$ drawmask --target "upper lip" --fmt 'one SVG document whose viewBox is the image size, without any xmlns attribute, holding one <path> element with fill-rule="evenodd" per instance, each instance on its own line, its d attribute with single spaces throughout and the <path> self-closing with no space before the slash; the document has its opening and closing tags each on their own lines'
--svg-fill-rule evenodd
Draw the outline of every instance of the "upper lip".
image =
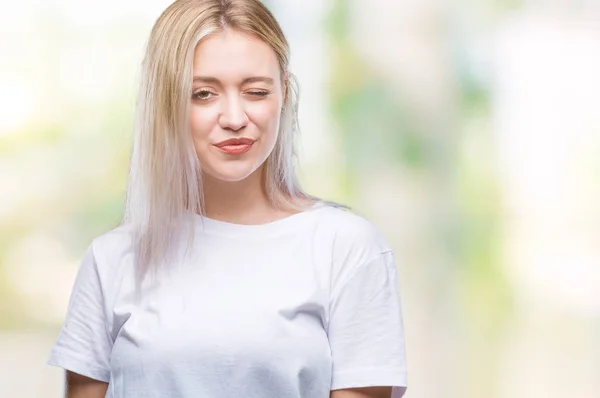
<svg viewBox="0 0 600 398">
<path fill-rule="evenodd" d="M 241 138 L 233 138 L 222 141 L 216 144 L 215 145 L 215 146 L 220 147 L 230 145 L 249 145 L 253 144 L 255 140 L 249 138 L 245 138 L 243 137 Z"/>
</svg>

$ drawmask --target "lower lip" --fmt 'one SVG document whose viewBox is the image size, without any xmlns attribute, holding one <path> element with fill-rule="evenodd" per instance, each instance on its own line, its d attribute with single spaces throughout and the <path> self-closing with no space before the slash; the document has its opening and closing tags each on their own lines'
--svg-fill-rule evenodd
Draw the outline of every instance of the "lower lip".
<svg viewBox="0 0 600 398">
<path fill-rule="evenodd" d="M 251 148 L 252 144 L 242 144 L 240 145 L 229 145 L 218 147 L 217 148 L 224 152 L 228 154 L 236 155 L 245 153 L 246 152 Z"/>
</svg>

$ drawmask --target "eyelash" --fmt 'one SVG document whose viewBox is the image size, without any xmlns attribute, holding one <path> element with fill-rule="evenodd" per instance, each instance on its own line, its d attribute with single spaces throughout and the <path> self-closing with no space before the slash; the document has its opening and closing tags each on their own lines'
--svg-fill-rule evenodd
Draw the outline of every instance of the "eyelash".
<svg viewBox="0 0 600 398">
<path fill-rule="evenodd" d="M 263 97 L 268 95 L 269 93 L 268 91 L 264 91 L 260 90 L 262 91 L 253 91 L 247 92 L 252 95 L 261 96 Z"/>
<path fill-rule="evenodd" d="M 207 90 L 200 90 L 192 94 L 192 98 L 195 99 L 199 99 L 197 100 L 205 101 L 209 99 L 207 98 L 200 98 L 201 95 L 211 94 L 212 95 L 213 93 Z"/>
<path fill-rule="evenodd" d="M 204 95 L 209 94 L 214 95 L 211 91 L 205 90 L 201 90 L 194 93 L 193 93 L 192 97 L 199 100 L 204 101 L 205 101 L 211 98 L 200 98 L 200 95 Z M 266 97 L 269 93 L 269 91 L 259 90 L 255 91 L 251 91 L 247 93 L 250 94 L 254 96 L 262 97 Z"/>
</svg>

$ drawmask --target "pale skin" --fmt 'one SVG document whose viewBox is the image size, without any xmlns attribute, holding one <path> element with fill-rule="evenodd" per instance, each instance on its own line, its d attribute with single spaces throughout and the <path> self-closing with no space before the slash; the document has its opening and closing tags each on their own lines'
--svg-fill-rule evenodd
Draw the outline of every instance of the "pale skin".
<svg viewBox="0 0 600 398">
<path fill-rule="evenodd" d="M 290 211 L 275 209 L 271 204 L 264 189 L 264 164 L 274 147 L 277 138 L 286 87 L 286 76 L 281 70 L 275 53 L 268 44 L 252 36 L 232 30 L 227 30 L 204 39 L 196 48 L 193 71 L 192 103 L 190 118 L 190 127 L 196 151 L 201 164 L 207 217 L 237 224 L 262 224 L 290 215 Z M 248 138 L 256 140 L 249 151 L 240 155 L 230 155 L 219 150 L 214 144 L 230 138 Z"/>
<path fill-rule="evenodd" d="M 282 74 L 274 51 L 265 43 L 251 36 L 232 30 L 227 30 L 204 39 L 196 48 L 194 58 L 190 124 L 194 145 L 202 166 L 207 217 L 237 224 L 263 224 L 291 215 L 292 211 L 273 209 L 263 188 L 264 162 L 273 149 L 277 137 L 286 87 L 286 74 Z M 109 384 L 67 371 L 66 376 L 66 398 L 104 398 Z M 391 386 L 332 390 L 329 398 L 391 398 Z M 256 140 L 249 151 L 241 155 L 229 155 L 218 150 L 214 144 L 225 139 L 247 137 Z"/>
</svg>

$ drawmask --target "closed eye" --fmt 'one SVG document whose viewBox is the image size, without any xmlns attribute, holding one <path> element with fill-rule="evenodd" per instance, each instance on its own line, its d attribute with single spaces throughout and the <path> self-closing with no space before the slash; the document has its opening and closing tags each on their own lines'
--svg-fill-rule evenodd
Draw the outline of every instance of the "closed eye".
<svg viewBox="0 0 600 398">
<path fill-rule="evenodd" d="M 263 97 L 268 95 L 269 93 L 269 91 L 259 90 L 254 90 L 256 91 L 252 91 L 246 92 L 249 94 L 255 96 Z"/>
</svg>

